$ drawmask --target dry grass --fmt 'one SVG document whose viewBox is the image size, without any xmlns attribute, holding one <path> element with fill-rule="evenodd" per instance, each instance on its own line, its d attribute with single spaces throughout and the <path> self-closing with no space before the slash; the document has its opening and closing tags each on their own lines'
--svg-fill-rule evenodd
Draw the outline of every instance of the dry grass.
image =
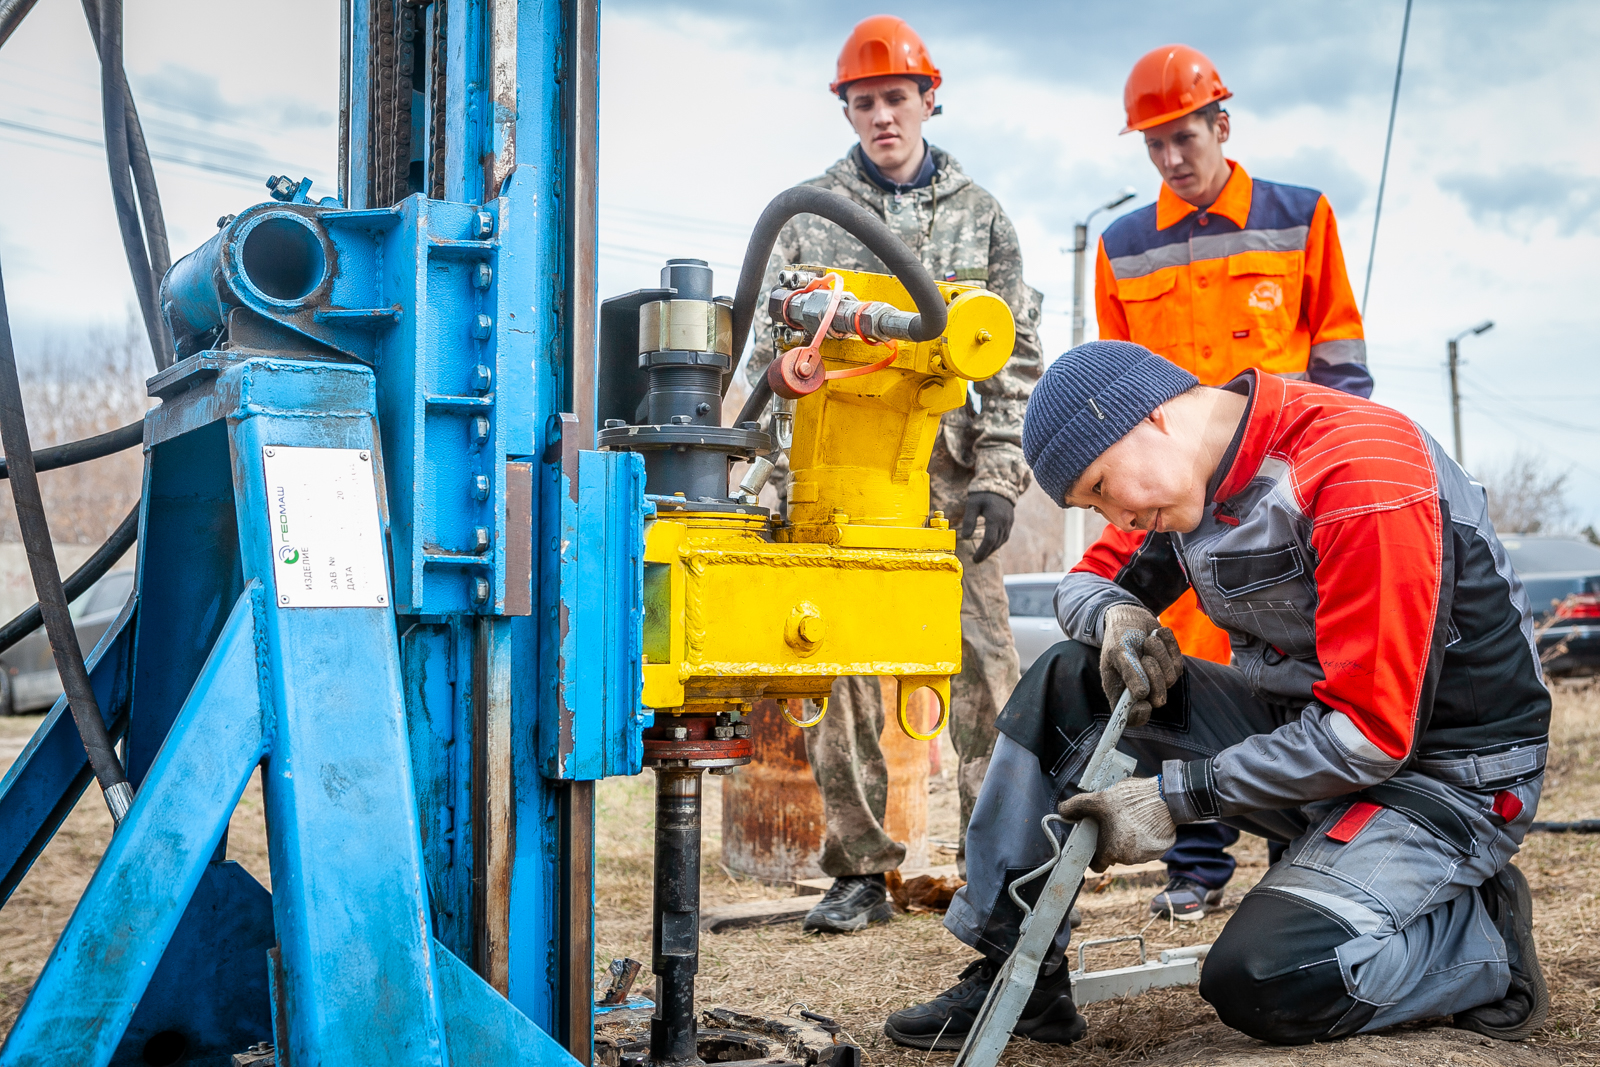
<svg viewBox="0 0 1600 1067">
<path fill-rule="evenodd" d="M 1600 837 L 1539 834 L 1530 838 L 1519 860 L 1535 891 L 1540 951 L 1553 994 L 1552 1021 L 1538 1039 L 1519 1045 L 1502 1045 L 1444 1027 L 1407 1027 L 1324 1046 L 1283 1049 L 1267 1047 L 1226 1029 L 1193 990 L 1170 990 L 1089 1007 L 1090 1039 L 1070 1049 L 1016 1041 L 1005 1057 L 1007 1067 L 1206 1064 L 1210 1066 L 1350 1063 L 1366 1067 L 1413 1065 L 1570 1064 L 1600 1061 L 1600 904 L 1593 879 L 1600 866 Z M 946 987 L 973 955 L 944 931 L 936 916 L 906 915 L 853 936 L 826 938 L 802 934 L 794 926 L 705 937 L 699 985 L 700 1001 L 778 1014 L 798 1002 L 838 1018 L 865 1050 L 869 1067 L 946 1067 L 954 1057 L 899 1049 L 881 1035 L 883 1017 Z M 106 843 L 110 822 L 92 788 L 0 914 L 0 1033 L 9 1027 Z M 653 781 L 647 775 L 600 784 L 597 960 L 627 955 L 648 961 Z M 1558 686 L 1549 779 L 1540 815 L 1553 820 L 1600 816 L 1600 684 Z M 1114 887 L 1084 900 L 1083 938 L 1143 932 L 1155 949 L 1215 939 L 1229 911 L 1193 924 L 1147 923 L 1147 889 Z M 720 865 L 720 780 L 711 777 L 707 788 L 703 899 L 708 905 L 784 895 L 784 891 L 730 876 Z M 253 783 L 234 819 L 229 852 L 265 882 L 267 874 L 259 786 Z M 1247 837 L 1238 851 L 1242 866 L 1227 895 L 1230 909 L 1265 868 L 1265 849 Z M 0 720 L 0 766 L 10 764 L 40 719 L 34 716 Z M 931 837 L 955 837 L 954 792 L 935 788 L 930 819 Z M 1109 966 L 1127 958 L 1108 948 L 1098 966 Z"/>
</svg>

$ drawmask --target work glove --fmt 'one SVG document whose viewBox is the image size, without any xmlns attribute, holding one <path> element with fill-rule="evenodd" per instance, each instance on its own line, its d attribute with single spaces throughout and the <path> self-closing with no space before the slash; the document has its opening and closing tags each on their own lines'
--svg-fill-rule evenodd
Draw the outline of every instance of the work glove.
<svg viewBox="0 0 1600 1067">
<path fill-rule="evenodd" d="M 964 521 L 960 534 L 961 539 L 969 539 L 974 536 L 977 521 L 981 516 L 986 524 L 983 539 L 973 555 L 973 563 L 981 563 L 1008 541 L 1014 522 L 1015 511 L 1013 502 L 998 494 L 981 491 L 969 493 L 966 500 Z"/>
<path fill-rule="evenodd" d="M 1107 609 L 1104 616 L 1100 666 L 1102 687 L 1113 708 L 1126 688 L 1132 696 L 1127 721 L 1128 727 L 1140 727 L 1148 722 L 1153 708 L 1165 706 L 1169 688 L 1175 684 L 1184 667 L 1181 651 L 1172 629 L 1160 625 L 1156 617 L 1142 605 L 1118 603 Z"/>
<path fill-rule="evenodd" d="M 1115 864 L 1131 865 L 1156 860 L 1175 844 L 1176 827 L 1167 804 L 1160 794 L 1160 778 L 1151 778 L 1127 778 L 1103 791 L 1079 794 L 1062 802 L 1057 810 L 1062 817 L 1074 821 L 1092 817 L 1098 825 L 1098 841 L 1090 867 L 1098 873 Z"/>
</svg>

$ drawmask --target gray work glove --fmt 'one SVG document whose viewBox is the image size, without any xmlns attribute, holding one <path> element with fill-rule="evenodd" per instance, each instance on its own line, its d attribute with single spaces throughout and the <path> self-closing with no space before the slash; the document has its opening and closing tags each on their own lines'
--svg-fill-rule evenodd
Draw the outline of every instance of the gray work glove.
<svg viewBox="0 0 1600 1067">
<path fill-rule="evenodd" d="M 1153 708 L 1165 705 L 1169 688 L 1175 684 L 1184 667 L 1181 651 L 1172 628 L 1162 626 L 1151 612 L 1140 605 L 1120 603 L 1108 608 L 1104 615 L 1100 667 L 1102 686 L 1109 702 L 1114 708 L 1125 687 L 1132 696 L 1127 722 L 1128 727 L 1140 727 L 1148 722 Z"/>
<path fill-rule="evenodd" d="M 1076 795 L 1062 802 L 1058 809 L 1062 817 L 1075 821 L 1090 817 L 1097 822 L 1099 831 L 1096 850 L 1090 866 L 1097 873 L 1114 864 L 1132 865 L 1157 859 L 1175 844 L 1176 826 L 1165 801 L 1160 795 L 1159 778 L 1128 778 L 1103 791 Z"/>
<path fill-rule="evenodd" d="M 1015 510 L 1013 502 L 996 493 L 977 491 L 969 494 L 966 500 L 963 525 L 959 537 L 969 539 L 974 535 L 978 519 L 983 517 L 985 528 L 983 539 L 973 554 L 973 563 L 980 563 L 1005 544 L 1011 533 L 1014 522 Z"/>
</svg>

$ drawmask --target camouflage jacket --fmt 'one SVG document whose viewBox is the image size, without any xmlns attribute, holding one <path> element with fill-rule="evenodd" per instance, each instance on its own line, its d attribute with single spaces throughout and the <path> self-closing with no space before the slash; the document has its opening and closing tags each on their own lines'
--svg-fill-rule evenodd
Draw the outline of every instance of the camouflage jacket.
<svg viewBox="0 0 1600 1067">
<path fill-rule="evenodd" d="M 1023 281 L 1020 249 L 1013 225 L 994 197 L 967 176 L 953 157 L 931 145 L 937 170 L 930 186 L 897 195 L 871 182 L 856 163 L 859 146 L 820 177 L 804 183 L 844 194 L 879 216 L 917 254 L 937 279 L 980 283 L 1007 301 L 1017 322 L 1017 342 L 1012 356 L 1000 373 L 986 381 L 973 383 L 966 406 L 946 414 L 941 424 L 943 442 L 956 464 L 973 474 L 967 491 L 994 492 L 1015 502 L 1027 488 L 1031 477 L 1020 446 L 1025 405 L 1043 367 L 1037 331 L 1042 295 Z M 861 271 L 885 272 L 882 262 L 844 230 L 814 215 L 801 215 L 784 226 L 768 265 L 763 294 L 777 284 L 777 273 L 785 264 L 808 263 Z M 762 301 L 758 309 L 747 379 L 754 385 L 773 359 L 773 327 Z"/>
</svg>

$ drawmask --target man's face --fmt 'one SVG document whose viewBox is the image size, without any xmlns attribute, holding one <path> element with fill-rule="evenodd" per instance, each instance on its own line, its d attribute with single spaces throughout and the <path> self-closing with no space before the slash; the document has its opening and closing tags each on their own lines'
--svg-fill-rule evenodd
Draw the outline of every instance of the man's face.
<svg viewBox="0 0 1600 1067">
<path fill-rule="evenodd" d="M 1229 137 L 1229 116 L 1225 113 L 1218 114 L 1214 128 L 1198 113 L 1192 113 L 1143 132 L 1149 157 L 1164 181 L 1178 196 L 1198 206 L 1208 206 L 1227 181 L 1228 167 L 1222 147 Z"/>
<path fill-rule="evenodd" d="M 1067 494 L 1065 504 L 1097 511 L 1118 529 L 1187 533 L 1199 527 L 1206 502 L 1205 486 L 1196 480 L 1194 451 L 1175 435 L 1167 406 L 1160 406 L 1093 462 Z"/>
<path fill-rule="evenodd" d="M 904 167 L 922 146 L 922 123 L 931 116 L 934 105 L 934 90 L 920 92 L 916 80 L 905 77 L 877 77 L 852 83 L 847 90 L 845 115 L 857 134 L 865 154 L 881 170 L 887 173 Z"/>
</svg>

